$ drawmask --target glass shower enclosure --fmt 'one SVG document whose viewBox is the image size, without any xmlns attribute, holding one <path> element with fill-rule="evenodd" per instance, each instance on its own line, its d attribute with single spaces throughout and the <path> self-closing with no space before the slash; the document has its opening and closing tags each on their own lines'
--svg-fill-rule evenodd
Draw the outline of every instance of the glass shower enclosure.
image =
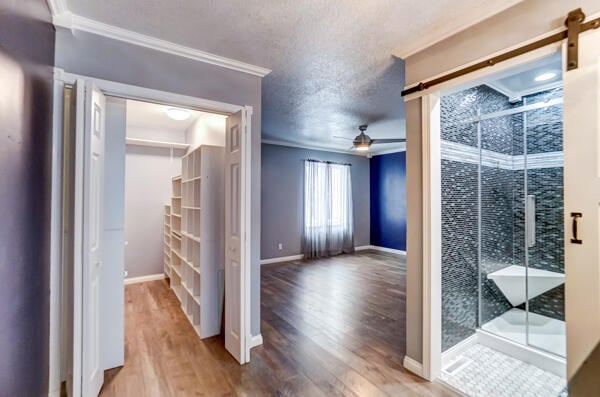
<svg viewBox="0 0 600 397">
<path fill-rule="evenodd" d="M 557 87 L 511 100 L 485 84 L 446 96 L 441 98 L 442 256 L 442 349 L 446 350 L 473 334 L 477 329 L 559 356 L 565 357 L 564 289 L 562 125 L 562 89 Z"/>
</svg>

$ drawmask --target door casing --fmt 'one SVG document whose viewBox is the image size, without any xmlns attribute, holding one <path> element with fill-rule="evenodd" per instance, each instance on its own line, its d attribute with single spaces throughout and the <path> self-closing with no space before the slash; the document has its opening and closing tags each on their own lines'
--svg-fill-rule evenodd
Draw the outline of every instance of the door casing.
<svg viewBox="0 0 600 397">
<path fill-rule="evenodd" d="M 69 73 L 59 68 L 54 68 L 54 103 L 60 105 L 54 106 L 54 116 L 53 133 L 54 149 L 52 174 L 53 180 L 59 182 L 52 185 L 52 214 L 59 220 L 62 215 L 62 162 L 59 157 L 62 147 L 62 95 L 65 85 L 72 85 L 79 80 L 87 84 L 95 84 L 104 95 L 178 106 L 227 115 L 243 110 L 248 113 L 248 126 L 243 148 L 243 165 L 245 169 L 241 192 L 243 202 L 242 227 L 242 275 L 243 305 L 241 312 L 242 329 L 246 330 L 245 340 L 247 345 L 245 350 L 249 351 L 252 338 L 250 334 L 251 307 L 250 302 L 250 276 L 251 266 L 250 243 L 251 214 L 250 210 L 251 190 L 251 118 L 253 110 L 251 106 L 236 105 L 136 86 Z M 60 281 L 63 272 L 59 252 L 54 251 L 51 260 L 51 276 L 56 281 L 51 284 L 51 316 L 50 320 L 51 340 L 61 341 L 61 308 L 63 304 Z M 61 368 L 65 366 L 66 359 L 59 349 L 51 348 L 49 362 L 49 393 L 54 396 L 60 389 L 60 383 L 65 380 Z M 75 375 L 73 397 L 81 397 L 81 369 L 84 363 L 81 362 L 81 340 L 75 340 L 73 346 L 75 350 L 74 359 L 80 361 L 73 364 Z M 62 243 L 62 236 L 60 230 L 60 221 L 52 229 L 51 245 L 58 250 Z M 82 326 L 82 308 L 75 307 L 75 333 L 80 334 Z M 74 157 L 76 169 L 81 169 L 83 162 L 82 148 L 76 148 L 76 153 L 70 154 Z M 82 276 L 75 274 L 76 279 L 81 281 L 74 286 L 75 293 L 81 293 L 82 284 Z M 77 184 L 76 186 L 76 207 L 83 204 L 81 195 L 77 196 Z M 74 234 L 75 241 L 81 241 L 81 227 Z"/>
</svg>

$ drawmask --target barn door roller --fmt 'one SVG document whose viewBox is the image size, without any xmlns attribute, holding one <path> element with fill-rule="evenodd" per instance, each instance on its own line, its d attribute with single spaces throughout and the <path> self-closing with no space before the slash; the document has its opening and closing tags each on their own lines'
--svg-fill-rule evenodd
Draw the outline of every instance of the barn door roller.
<svg viewBox="0 0 600 397">
<path fill-rule="evenodd" d="M 487 67 L 493 66 L 500 62 L 510 59 L 560 41 L 567 39 L 567 62 L 566 67 L 567 71 L 578 68 L 578 40 L 579 34 L 591 29 L 595 29 L 600 27 L 600 17 L 584 23 L 585 15 L 580 7 L 569 12 L 565 21 L 567 29 L 553 34 L 531 43 L 495 56 L 450 73 L 425 82 L 421 82 L 413 86 L 402 91 L 402 96 L 425 90 L 431 87 L 453 79 Z"/>
<path fill-rule="evenodd" d="M 580 7 L 577 9 L 569 12 L 565 24 L 567 27 L 567 63 L 566 67 L 567 71 L 575 69 L 578 67 L 578 40 L 581 29 L 581 25 L 585 18 L 585 15 Z"/>
</svg>

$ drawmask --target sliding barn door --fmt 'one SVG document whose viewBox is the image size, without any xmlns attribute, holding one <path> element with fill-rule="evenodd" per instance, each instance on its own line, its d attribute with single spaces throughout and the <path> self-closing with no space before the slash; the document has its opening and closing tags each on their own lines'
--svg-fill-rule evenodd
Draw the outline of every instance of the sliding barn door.
<svg viewBox="0 0 600 397">
<path fill-rule="evenodd" d="M 244 263 L 245 255 L 244 245 L 245 239 L 243 183 L 245 172 L 243 151 L 245 144 L 247 123 L 246 116 L 246 109 L 228 117 L 226 124 L 225 173 L 225 288 L 225 342 L 226 348 L 239 363 L 244 364 L 250 359 L 247 353 L 246 326 L 245 310 L 244 306 L 247 302 L 245 298 L 246 294 L 244 282 L 244 267 L 250 264 Z"/>
<path fill-rule="evenodd" d="M 600 31 L 591 31 L 581 35 L 579 41 L 579 68 L 564 73 L 564 144 L 565 245 L 566 285 L 565 289 L 567 340 L 567 373 L 569 380 L 600 341 L 600 156 Z M 562 56 L 566 58 L 566 46 Z"/>
</svg>

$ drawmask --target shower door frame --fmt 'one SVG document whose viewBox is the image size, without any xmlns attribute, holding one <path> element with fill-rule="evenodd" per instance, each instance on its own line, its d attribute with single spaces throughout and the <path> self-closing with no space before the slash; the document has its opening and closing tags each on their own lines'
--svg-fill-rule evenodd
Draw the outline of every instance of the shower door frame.
<svg viewBox="0 0 600 397">
<path fill-rule="evenodd" d="M 433 89 L 429 89 L 406 96 L 404 101 L 421 100 L 422 172 L 422 208 L 423 222 L 422 267 L 423 271 L 422 298 L 423 321 L 422 326 L 422 359 L 421 368 L 415 365 L 413 360 L 406 356 L 405 366 L 429 381 L 438 380 L 441 374 L 442 362 L 441 284 L 441 172 L 440 101 L 443 91 L 482 80 L 489 75 L 495 75 L 508 70 L 553 54 L 562 50 L 562 43 L 556 43 L 508 60 L 491 68 L 482 69 L 438 85 Z"/>
</svg>

